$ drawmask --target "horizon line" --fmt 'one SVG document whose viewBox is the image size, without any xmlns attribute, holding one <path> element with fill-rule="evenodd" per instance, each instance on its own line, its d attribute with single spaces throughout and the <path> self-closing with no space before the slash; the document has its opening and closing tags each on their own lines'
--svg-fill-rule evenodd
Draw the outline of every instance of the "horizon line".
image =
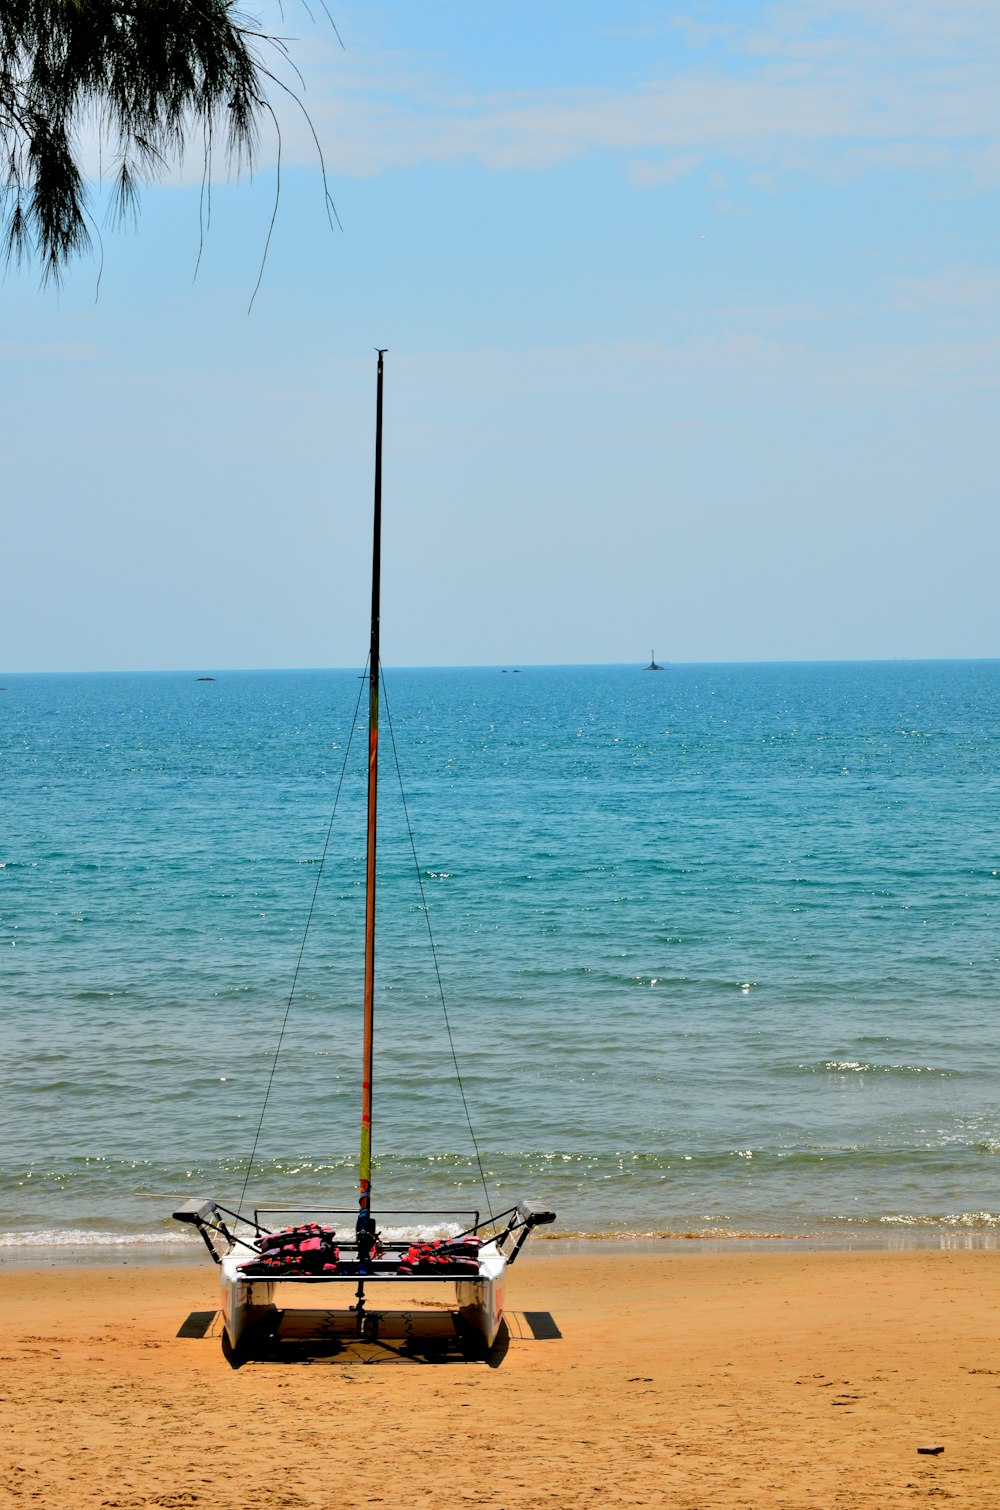
<svg viewBox="0 0 1000 1510">
<path fill-rule="evenodd" d="M 322 673 L 364 673 L 367 664 L 356 663 L 347 665 L 255 666 L 194 666 L 63 668 L 0 671 L 0 677 L 55 676 L 108 676 L 185 675 L 208 677 L 239 675 Z M 723 667 L 926 664 L 984 664 L 1000 660 L 1000 656 L 987 655 L 971 656 L 942 655 L 938 656 L 898 655 L 899 656 L 775 658 L 738 660 L 661 661 L 655 664 L 662 670 Z M 382 664 L 382 671 L 495 671 L 599 669 L 650 669 L 646 661 L 529 662 L 512 660 L 480 663 Z"/>
</svg>

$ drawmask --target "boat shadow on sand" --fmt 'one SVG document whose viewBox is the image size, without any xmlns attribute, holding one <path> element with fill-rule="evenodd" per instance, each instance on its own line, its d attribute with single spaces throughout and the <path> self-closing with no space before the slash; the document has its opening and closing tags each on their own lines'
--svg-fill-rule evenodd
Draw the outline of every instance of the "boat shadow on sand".
<svg viewBox="0 0 1000 1510">
<path fill-rule="evenodd" d="M 220 1311 L 191 1312 L 176 1334 L 180 1338 L 220 1341 L 223 1355 L 234 1370 L 247 1365 L 329 1365 L 350 1366 L 387 1364 L 434 1365 L 453 1364 L 501 1367 L 512 1344 L 558 1339 L 562 1333 L 548 1312 L 507 1312 L 492 1347 L 485 1348 L 480 1332 L 463 1324 L 461 1317 L 447 1310 L 380 1310 L 375 1317 L 366 1317 L 366 1336 L 356 1336 L 355 1318 L 345 1311 L 268 1309 L 251 1328 L 236 1351 L 230 1346 Z"/>
</svg>

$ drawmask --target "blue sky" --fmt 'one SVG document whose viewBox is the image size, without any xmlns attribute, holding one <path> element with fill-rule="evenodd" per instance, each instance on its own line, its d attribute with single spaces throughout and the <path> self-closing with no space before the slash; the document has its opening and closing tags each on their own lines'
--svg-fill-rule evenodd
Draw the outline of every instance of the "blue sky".
<svg viewBox="0 0 1000 1510">
<path fill-rule="evenodd" d="M 15 270 L 0 287 L 0 378 L 4 417 L 3 670 L 355 665 L 365 658 L 375 345 L 388 345 L 383 653 L 386 665 L 644 661 L 689 661 L 999 655 L 996 392 L 1000 352 L 1000 111 L 1000 8 L 977 0 L 615 1 L 492 6 L 460 0 L 339 6 L 332 3 L 342 42 L 295 5 L 261 11 L 265 24 L 291 34 L 343 230 L 327 227 L 313 143 L 292 104 L 276 96 L 283 150 L 281 206 L 260 294 L 247 317 L 275 194 L 274 139 L 266 133 L 255 178 L 230 184 L 220 162 L 198 278 L 198 172 L 187 168 L 147 193 L 136 232 L 105 227 L 99 298 L 96 260 L 82 260 L 58 295 Z"/>
</svg>

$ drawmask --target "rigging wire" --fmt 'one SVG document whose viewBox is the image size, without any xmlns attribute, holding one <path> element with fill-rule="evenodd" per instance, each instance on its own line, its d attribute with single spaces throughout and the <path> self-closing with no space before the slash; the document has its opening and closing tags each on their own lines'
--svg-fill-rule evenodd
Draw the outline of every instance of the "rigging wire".
<svg viewBox="0 0 1000 1510">
<path fill-rule="evenodd" d="M 342 790 L 364 690 L 369 677 L 363 675 L 360 679 L 360 687 L 335 793 L 333 806 L 321 854 L 312 897 L 308 911 L 277 1044 L 274 1055 L 242 1190 L 237 1206 L 237 1216 L 241 1218 L 243 1203 L 249 1183 L 270 1094 L 300 972 L 310 928 L 317 903 L 319 890 L 330 844 L 334 822 Z M 367 673 L 368 661 L 364 669 Z"/>
<path fill-rule="evenodd" d="M 379 667 L 379 678 L 401 801 L 427 932 L 440 1001 L 456 1078 L 483 1188 L 491 1224 L 495 1220 L 479 1147 L 472 1121 L 461 1075 L 448 1012 L 443 984 L 424 886 L 411 825 L 395 738 L 394 726 L 386 690 L 385 679 Z"/>
</svg>

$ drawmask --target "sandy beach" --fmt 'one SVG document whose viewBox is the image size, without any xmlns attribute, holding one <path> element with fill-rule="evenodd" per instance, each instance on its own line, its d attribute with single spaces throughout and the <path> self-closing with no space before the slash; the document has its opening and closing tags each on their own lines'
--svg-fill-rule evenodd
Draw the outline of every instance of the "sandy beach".
<svg viewBox="0 0 1000 1510">
<path fill-rule="evenodd" d="M 522 1259 L 511 1273 L 508 1296 L 509 1339 L 487 1360 L 468 1361 L 455 1352 L 305 1339 L 235 1368 L 223 1355 L 211 1266 L 5 1269 L 1 1280 L 4 1365 L 1 1503 L 52 1507 L 239 1506 L 256 1503 L 278 1510 L 379 1504 L 438 1507 L 479 1501 L 500 1510 L 524 1506 L 665 1506 L 696 1510 L 736 1507 L 889 1507 L 947 1500 L 984 1509 L 999 1504 L 1000 1255 L 993 1252 L 566 1252 L 554 1244 Z"/>
</svg>

